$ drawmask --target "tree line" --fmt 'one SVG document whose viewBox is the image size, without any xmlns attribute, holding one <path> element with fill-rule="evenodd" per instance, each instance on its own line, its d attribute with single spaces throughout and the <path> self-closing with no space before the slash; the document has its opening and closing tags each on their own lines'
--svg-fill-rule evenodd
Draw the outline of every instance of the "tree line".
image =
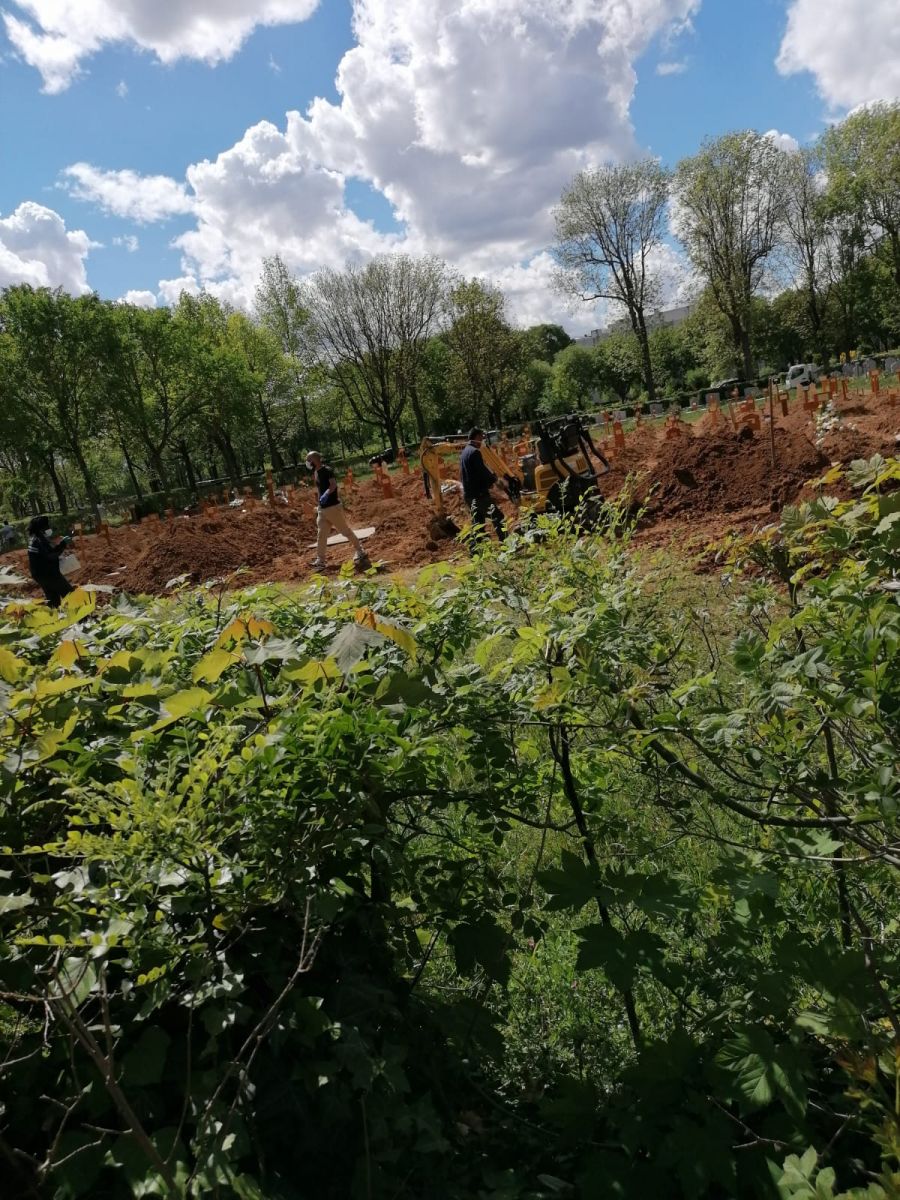
<svg viewBox="0 0 900 1200">
<path fill-rule="evenodd" d="M 150 309 L 20 285 L 0 296 L 0 502 L 18 517 L 43 508 L 97 510 L 105 498 L 128 494 L 141 503 L 202 490 L 205 480 L 239 480 L 269 464 L 277 471 L 297 462 L 311 445 L 341 459 L 479 423 L 489 427 L 595 404 L 641 402 L 705 388 L 717 376 L 755 377 L 813 357 L 824 364 L 848 350 L 886 350 L 900 339 L 900 105 L 883 103 L 856 113 L 808 148 L 786 153 L 770 137 L 746 130 L 710 141 L 671 171 L 650 160 L 579 173 L 565 190 L 555 214 L 559 289 L 586 302 L 609 301 L 625 314 L 625 328 L 589 346 L 577 345 L 558 324 L 513 329 L 502 292 L 488 281 L 462 278 L 436 257 L 393 255 L 296 280 L 278 257 L 265 260 L 252 313 L 239 312 L 210 294 L 183 295 L 173 308 Z M 665 280 L 661 264 L 670 236 L 679 240 L 696 274 L 696 301 L 689 319 L 677 327 L 653 327 Z"/>
<path fill-rule="evenodd" d="M 660 378 L 651 347 L 651 315 L 658 307 L 661 283 L 660 256 L 668 229 L 682 245 L 702 290 L 699 321 L 690 329 L 699 365 L 750 379 L 758 373 L 760 359 L 775 367 L 803 352 L 825 361 L 862 344 L 883 349 L 900 338 L 900 103 L 871 105 L 826 131 L 813 145 L 785 152 L 772 136 L 750 130 L 727 134 L 706 143 L 672 172 L 653 159 L 580 173 L 565 191 L 555 216 L 562 287 L 586 300 L 611 300 L 623 310 L 636 343 L 640 376 L 649 398 L 655 400 Z"/>
</svg>

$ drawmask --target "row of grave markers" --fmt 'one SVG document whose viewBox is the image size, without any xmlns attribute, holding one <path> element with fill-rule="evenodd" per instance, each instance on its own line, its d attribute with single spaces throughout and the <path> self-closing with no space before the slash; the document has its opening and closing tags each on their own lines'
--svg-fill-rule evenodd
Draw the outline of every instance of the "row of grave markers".
<svg viewBox="0 0 900 1200">
<path fill-rule="evenodd" d="M 818 392 L 814 386 L 801 386 L 803 409 L 811 415 L 829 400 L 840 395 L 845 402 L 850 399 L 847 376 L 839 378 L 830 377 L 820 382 Z M 745 427 L 759 433 L 763 427 L 755 396 L 742 397 L 735 387 L 728 404 L 728 415 L 734 430 Z M 626 439 L 623 421 L 615 414 L 603 412 L 603 423 L 605 439 L 600 445 L 607 457 L 614 458 L 625 449 Z M 530 424 L 526 424 L 518 440 L 514 444 L 505 432 L 495 448 L 506 462 L 512 463 L 532 451 Z M 244 487 L 242 497 L 226 488 L 222 489 L 221 500 L 200 499 L 200 514 L 214 514 L 221 506 L 230 506 L 234 498 L 241 499 L 245 507 L 252 508 L 261 502 L 251 487 Z M 782 416 L 787 416 L 790 408 L 790 392 L 773 386 L 768 391 L 770 430 L 774 464 L 774 405 L 779 404 Z M 881 389 L 880 374 L 876 369 L 868 372 L 872 398 L 883 396 L 891 406 L 900 403 L 900 388 Z M 665 417 L 665 436 L 667 440 L 682 436 L 684 425 L 681 407 L 675 407 Z M 377 463 L 372 465 L 374 476 L 387 500 L 395 498 L 390 473 L 385 464 Z M 707 393 L 706 411 L 712 428 L 716 428 L 723 419 L 719 393 Z M 290 483 L 282 490 L 288 504 L 292 506 L 306 489 Z M 348 469 L 340 483 L 347 496 L 352 495 L 356 483 L 352 467 Z M 267 501 L 273 508 L 276 502 L 276 488 L 271 470 L 266 472 Z M 167 508 L 164 513 L 151 513 L 142 519 L 157 522 L 176 520 L 174 508 Z M 400 472 L 408 476 L 411 472 L 407 455 L 402 449 L 396 458 Z M 100 521 L 95 532 L 110 542 L 110 525 Z M 635 417 L 635 428 L 641 428 L 645 418 L 639 408 Z M 83 525 L 75 526 L 76 535 L 83 536 Z M 697 400 L 691 402 L 691 411 L 699 411 Z"/>
</svg>

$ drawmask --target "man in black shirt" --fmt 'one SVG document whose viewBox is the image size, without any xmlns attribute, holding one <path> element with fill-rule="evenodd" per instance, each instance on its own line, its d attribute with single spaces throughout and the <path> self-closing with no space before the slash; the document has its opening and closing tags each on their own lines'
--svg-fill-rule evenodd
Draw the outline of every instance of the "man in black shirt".
<svg viewBox="0 0 900 1200">
<path fill-rule="evenodd" d="M 460 474 L 465 501 L 470 509 L 472 520 L 472 533 L 469 544 L 470 553 L 474 554 L 485 539 L 485 522 L 489 516 L 495 527 L 498 539 L 503 542 L 506 533 L 503 515 L 491 494 L 491 488 L 498 482 L 498 478 L 484 463 L 481 448 L 485 432 L 477 427 L 470 430 L 468 443 L 463 449 L 460 462 Z"/>
<path fill-rule="evenodd" d="M 306 466 L 314 472 L 318 499 L 317 522 L 317 554 L 312 566 L 319 568 L 326 566 L 327 541 L 330 533 L 342 534 L 354 547 L 354 560 L 358 567 L 365 569 L 371 565 L 362 544 L 350 525 L 338 495 L 337 479 L 333 470 L 324 463 L 320 453 L 313 451 L 307 455 Z"/>
<path fill-rule="evenodd" d="M 36 516 L 30 522 L 28 528 L 29 539 L 28 548 L 28 559 L 31 576 L 42 589 L 48 604 L 54 608 L 58 608 L 63 598 L 73 591 L 73 587 L 62 573 L 60 567 L 60 558 L 66 551 L 72 539 L 68 535 L 55 544 L 50 540 L 53 533 L 48 516 Z"/>
</svg>

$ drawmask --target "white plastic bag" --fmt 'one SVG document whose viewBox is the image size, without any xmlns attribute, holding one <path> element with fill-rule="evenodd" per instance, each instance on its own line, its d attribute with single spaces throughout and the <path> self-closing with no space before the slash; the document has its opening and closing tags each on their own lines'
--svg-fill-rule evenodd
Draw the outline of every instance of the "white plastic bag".
<svg viewBox="0 0 900 1200">
<path fill-rule="evenodd" d="M 74 552 L 69 552 L 59 557 L 59 567 L 62 574 L 67 575 L 71 575 L 80 569 L 81 565 L 80 561 Z"/>
</svg>

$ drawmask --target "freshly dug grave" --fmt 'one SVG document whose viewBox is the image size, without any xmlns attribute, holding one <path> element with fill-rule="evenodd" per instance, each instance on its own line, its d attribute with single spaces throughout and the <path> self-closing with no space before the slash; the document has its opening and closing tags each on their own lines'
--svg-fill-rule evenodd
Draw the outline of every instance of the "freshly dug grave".
<svg viewBox="0 0 900 1200">
<path fill-rule="evenodd" d="M 805 496 L 805 483 L 821 475 L 831 462 L 898 452 L 900 409 L 882 401 L 853 397 L 845 404 L 837 401 L 838 425 L 816 444 L 816 423 L 798 406 L 775 422 L 776 467 L 772 467 L 768 421 L 759 433 L 735 431 L 725 413 L 714 429 L 707 417 L 681 428 L 676 439 L 668 439 L 660 425 L 644 425 L 627 435 L 625 449 L 618 454 L 600 486 L 608 498 L 627 494 L 630 504 L 645 510 L 637 540 L 653 547 L 675 542 L 681 550 L 705 546 L 731 532 L 773 521 L 783 506 Z M 312 575 L 316 531 L 313 489 L 300 488 L 290 504 L 220 508 L 209 514 L 110 530 L 110 540 L 94 536 L 79 538 L 75 548 L 83 566 L 72 582 L 106 585 L 131 593 L 162 594 L 182 581 L 197 584 L 221 579 L 236 587 L 269 581 L 302 581 Z M 454 540 L 436 537 L 432 504 L 425 496 L 420 473 L 390 475 L 394 498 L 385 498 L 378 480 L 367 480 L 342 497 L 353 527 L 375 526 L 375 534 L 364 544 L 372 560 L 388 570 L 417 567 L 466 553 Z M 461 529 L 468 517 L 460 494 L 452 490 L 444 496 L 446 514 Z M 329 570 L 336 570 L 353 555 L 351 546 L 342 544 L 328 549 Z M 26 555 L 20 550 L 0 560 L 27 575 Z M 501 506 L 512 523 L 516 520 L 516 508 L 501 499 Z"/>
<path fill-rule="evenodd" d="M 110 530 L 109 540 L 102 536 L 79 537 L 74 547 L 83 567 L 71 581 L 104 585 L 130 593 L 162 594 L 182 584 L 227 580 L 230 586 L 244 586 L 269 581 L 300 581 L 312 575 L 317 530 L 314 493 L 310 487 L 297 490 L 290 504 L 279 501 L 274 508 L 257 503 L 238 508 L 221 507 L 210 513 L 160 522 L 147 519 L 139 525 Z M 421 475 L 396 472 L 391 477 L 393 498 L 385 498 L 380 484 L 371 478 L 342 496 L 351 524 L 356 529 L 374 525 L 375 533 L 364 544 L 372 560 L 386 569 L 412 568 L 451 557 L 463 549 L 452 540 L 435 538 L 432 503 L 425 497 Z M 445 512 L 458 528 L 463 528 L 469 516 L 459 491 L 444 493 Z M 346 544 L 328 547 L 328 570 L 336 570 L 352 556 L 353 548 Z M 20 550 L 1 560 L 24 575 L 28 574 L 26 554 Z M 500 501 L 511 521 L 517 512 L 508 502 Z"/>
</svg>

